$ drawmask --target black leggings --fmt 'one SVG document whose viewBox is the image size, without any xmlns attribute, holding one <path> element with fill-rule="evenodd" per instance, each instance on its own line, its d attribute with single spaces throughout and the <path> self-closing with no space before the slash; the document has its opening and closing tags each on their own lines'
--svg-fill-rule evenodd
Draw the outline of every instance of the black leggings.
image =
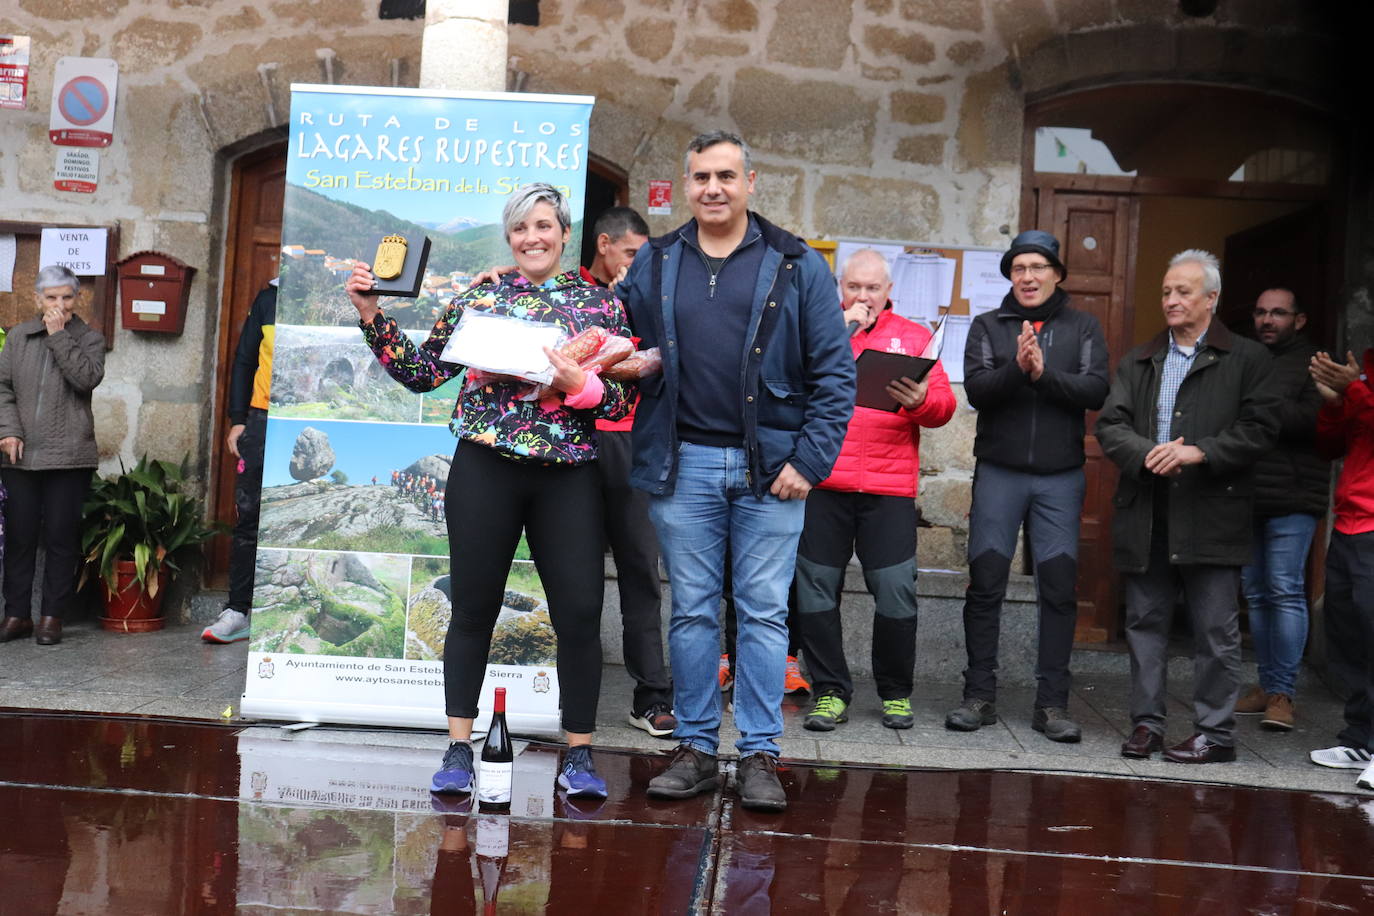
<svg viewBox="0 0 1374 916">
<path fill-rule="evenodd" d="M 41 541 L 46 553 L 40 615 L 64 619 L 75 603 L 75 586 L 80 556 L 82 505 L 89 490 L 94 468 L 31 471 L 6 467 L 0 475 L 8 492 L 5 514 L 6 552 L 4 562 L 4 599 L 6 616 L 30 619 L 36 563 L 36 548 Z"/>
<path fill-rule="evenodd" d="M 570 733 L 594 732 L 601 679 L 600 618 L 603 594 L 603 531 L 600 478 L 595 465 L 552 465 L 508 459 L 488 447 L 464 441 L 455 450 L 445 494 L 451 565 L 452 616 L 445 642 L 444 670 L 446 713 L 449 717 L 475 718 L 493 630 L 503 602 L 507 576 L 523 528 L 547 598 L 551 620 L 557 639 L 557 671 L 562 701 L 562 727 Z"/>
</svg>

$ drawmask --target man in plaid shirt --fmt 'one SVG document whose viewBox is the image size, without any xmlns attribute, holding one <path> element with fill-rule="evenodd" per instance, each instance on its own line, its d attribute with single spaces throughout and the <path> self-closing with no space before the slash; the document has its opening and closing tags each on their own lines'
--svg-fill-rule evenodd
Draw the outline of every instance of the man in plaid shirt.
<svg viewBox="0 0 1374 916">
<path fill-rule="evenodd" d="M 1121 468 L 1113 525 L 1114 562 L 1123 573 L 1126 596 L 1126 635 L 1132 663 L 1131 735 L 1122 748 L 1122 756 L 1145 759 L 1163 748 L 1166 710 L 1167 647 L 1175 597 L 1181 583 L 1195 638 L 1193 736 L 1163 752 L 1174 762 L 1200 764 L 1235 760 L 1234 729 L 1241 657 L 1237 599 L 1240 568 L 1251 560 L 1253 465 L 1258 456 L 1273 445 L 1278 431 L 1278 397 L 1269 381 L 1271 357 L 1264 345 L 1235 335 L 1213 316 L 1221 287 L 1220 265 L 1208 251 L 1188 250 L 1172 257 L 1161 290 L 1166 330 L 1124 356 L 1095 430 L 1102 449 Z"/>
</svg>

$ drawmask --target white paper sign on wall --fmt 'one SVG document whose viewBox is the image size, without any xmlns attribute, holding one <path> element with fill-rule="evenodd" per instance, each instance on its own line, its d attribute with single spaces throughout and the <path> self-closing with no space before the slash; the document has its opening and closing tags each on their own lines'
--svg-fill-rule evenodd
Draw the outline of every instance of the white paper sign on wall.
<svg viewBox="0 0 1374 916">
<path fill-rule="evenodd" d="M 40 266 L 60 265 L 66 267 L 78 276 L 104 276 L 107 271 L 106 251 L 107 245 L 107 231 L 102 228 L 44 228 L 41 233 L 39 258 Z"/>
</svg>

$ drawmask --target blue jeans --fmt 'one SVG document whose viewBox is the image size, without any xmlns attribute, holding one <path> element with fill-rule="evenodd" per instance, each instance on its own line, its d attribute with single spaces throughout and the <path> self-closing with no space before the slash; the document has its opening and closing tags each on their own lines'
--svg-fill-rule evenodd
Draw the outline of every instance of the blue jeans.
<svg viewBox="0 0 1374 916">
<path fill-rule="evenodd" d="M 670 581 L 672 609 L 669 636 L 678 742 L 715 756 L 723 707 L 717 679 L 720 648 L 720 608 L 727 543 L 730 553 L 738 627 L 734 697 L 735 722 L 741 736 L 736 746 L 741 756 L 759 752 L 779 755 L 777 740 L 784 729 L 781 710 L 787 649 L 787 601 L 805 509 L 803 500 L 782 501 L 767 493 L 761 500 L 751 494 L 746 478 L 747 459 L 742 449 L 703 446 L 685 442 L 680 445 L 675 491 L 670 495 L 651 497 L 650 512 Z"/>
<path fill-rule="evenodd" d="M 1278 693 L 1292 697 L 1308 634 L 1308 609 L 1305 591 L 1305 562 L 1317 523 L 1316 516 L 1300 513 L 1255 520 L 1255 558 L 1242 571 L 1242 589 L 1249 608 L 1249 622 L 1257 659 L 1259 684 L 1266 693 Z"/>
</svg>

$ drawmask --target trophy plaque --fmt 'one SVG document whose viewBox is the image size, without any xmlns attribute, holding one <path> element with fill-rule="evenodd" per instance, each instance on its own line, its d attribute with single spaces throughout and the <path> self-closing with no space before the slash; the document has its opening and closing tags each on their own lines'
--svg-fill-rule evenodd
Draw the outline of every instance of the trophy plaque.
<svg viewBox="0 0 1374 916">
<path fill-rule="evenodd" d="M 423 235 L 394 232 L 377 236 L 363 259 L 370 259 L 373 273 L 377 281 L 370 294 L 410 298 L 418 297 L 421 289 L 431 245 L 430 239 Z"/>
</svg>

